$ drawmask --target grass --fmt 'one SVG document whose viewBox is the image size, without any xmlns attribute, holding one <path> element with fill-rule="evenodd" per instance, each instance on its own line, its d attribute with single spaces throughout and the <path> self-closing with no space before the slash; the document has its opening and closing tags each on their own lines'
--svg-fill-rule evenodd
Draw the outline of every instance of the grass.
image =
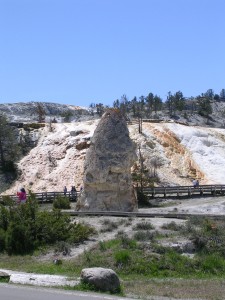
<svg viewBox="0 0 225 300">
<path fill-rule="evenodd" d="M 175 280 L 173 279 L 165 279 L 163 280 L 159 279 L 141 280 L 143 281 L 132 280 L 123 282 L 123 286 L 127 296 L 140 295 L 141 299 L 151 299 L 150 296 L 167 297 L 171 298 L 184 299 L 194 299 L 217 300 L 222 300 L 225 293 L 225 281 L 220 279 L 214 279 L 210 280 L 206 279 L 203 280 L 199 279 L 179 279 L 179 278 Z"/>
<path fill-rule="evenodd" d="M 0 268 L 14 269 L 30 272 L 65 275 L 69 277 L 79 277 L 82 269 L 89 267 L 101 267 L 113 269 L 118 275 L 122 282 L 124 294 L 128 296 L 137 295 L 143 299 L 153 295 L 180 298 L 199 298 L 209 300 L 216 300 L 221 299 L 221 295 L 225 294 L 225 255 L 224 251 L 225 231 L 225 220 L 213 221 L 206 219 L 191 219 L 182 226 L 178 226 L 172 222 L 163 225 L 164 229 L 170 230 L 175 237 L 184 236 L 196 244 L 196 251 L 194 257 L 190 258 L 175 250 L 161 244 L 163 237 L 165 241 L 169 236 L 161 232 L 153 231 L 148 229 L 150 223 L 140 222 L 141 225 L 136 225 L 139 229 L 133 232 L 133 237 L 128 236 L 124 231 L 119 230 L 114 239 L 106 241 L 101 241 L 78 257 L 70 260 L 62 260 L 62 265 L 55 265 L 53 261 L 41 262 L 39 259 L 40 253 L 36 252 L 36 256 L 9 256 L 5 254 L 0 254 Z M 111 228 L 111 222 L 106 221 L 103 225 L 106 226 L 108 223 Z M 87 287 L 78 286 L 76 289 L 86 289 Z"/>
</svg>

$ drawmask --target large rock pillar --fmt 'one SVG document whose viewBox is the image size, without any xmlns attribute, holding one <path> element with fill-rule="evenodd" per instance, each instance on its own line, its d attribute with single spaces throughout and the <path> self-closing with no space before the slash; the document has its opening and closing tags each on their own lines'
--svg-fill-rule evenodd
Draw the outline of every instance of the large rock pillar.
<svg viewBox="0 0 225 300">
<path fill-rule="evenodd" d="M 129 133 L 125 119 L 118 109 L 110 109 L 105 112 L 96 129 L 92 138 L 90 147 L 87 151 L 84 167 L 84 191 L 77 205 L 77 209 L 84 211 L 137 211 L 137 201 L 132 184 L 131 171 L 131 167 L 137 158 L 136 156 L 135 145 L 129 137 Z"/>
</svg>

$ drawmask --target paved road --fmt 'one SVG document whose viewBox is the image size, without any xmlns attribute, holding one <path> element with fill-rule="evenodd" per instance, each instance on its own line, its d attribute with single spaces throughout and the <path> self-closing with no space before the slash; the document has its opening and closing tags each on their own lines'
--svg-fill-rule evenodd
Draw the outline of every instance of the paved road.
<svg viewBox="0 0 225 300">
<path fill-rule="evenodd" d="M 92 293 L 85 293 L 73 291 L 67 291 L 56 289 L 32 287 L 21 286 L 6 284 L 1 283 L 0 286 L 0 300 L 13 300 L 11 299 L 19 300 L 105 300 L 125 300 L 130 298 L 115 297 L 110 295 Z"/>
</svg>

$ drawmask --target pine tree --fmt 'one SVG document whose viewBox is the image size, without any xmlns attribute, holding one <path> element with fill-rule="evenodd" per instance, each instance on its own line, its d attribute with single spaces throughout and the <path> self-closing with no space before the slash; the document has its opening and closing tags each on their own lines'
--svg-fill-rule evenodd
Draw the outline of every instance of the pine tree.
<svg viewBox="0 0 225 300">
<path fill-rule="evenodd" d="M 19 150 L 18 143 L 15 131 L 12 127 L 8 124 L 6 116 L 4 114 L 0 113 L 0 169 L 4 172 L 8 172 L 15 171 L 15 162 L 18 157 L 19 153 Z"/>
<path fill-rule="evenodd" d="M 36 112 L 38 116 L 38 122 L 40 123 L 44 123 L 45 121 L 45 111 L 44 107 L 42 103 L 37 102 L 36 107 Z"/>
<path fill-rule="evenodd" d="M 212 107 L 210 101 L 210 99 L 205 97 L 197 97 L 198 109 L 199 107 L 198 112 L 201 116 L 208 117 L 209 117 L 209 116 L 212 112 Z"/>
</svg>

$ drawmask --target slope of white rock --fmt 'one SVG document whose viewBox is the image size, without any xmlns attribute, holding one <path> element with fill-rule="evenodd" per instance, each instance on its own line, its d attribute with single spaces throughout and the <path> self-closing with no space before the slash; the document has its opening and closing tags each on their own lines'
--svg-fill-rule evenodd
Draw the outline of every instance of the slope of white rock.
<svg viewBox="0 0 225 300">
<path fill-rule="evenodd" d="M 188 126 L 174 123 L 143 123 L 143 134 L 138 134 L 138 125 L 134 124 L 129 126 L 130 137 L 134 140 L 137 145 L 137 153 L 139 157 L 139 148 L 144 159 L 144 163 L 148 169 L 152 169 L 152 162 L 157 161 L 157 172 L 162 185 L 189 185 L 195 177 L 199 178 L 201 184 L 225 184 L 225 129 Z M 70 123 L 59 123 L 53 124 L 53 131 L 49 132 L 49 127 L 47 126 L 41 130 L 41 136 L 37 146 L 30 151 L 30 153 L 19 162 L 18 166 L 21 171 L 21 176 L 8 191 L 5 191 L 5 194 L 14 193 L 22 186 L 35 192 L 42 191 L 62 191 L 64 186 L 67 186 L 68 191 L 73 184 L 78 188 L 82 186 L 83 174 L 83 167 L 86 151 L 89 146 L 90 140 L 99 120 Z"/>
</svg>

